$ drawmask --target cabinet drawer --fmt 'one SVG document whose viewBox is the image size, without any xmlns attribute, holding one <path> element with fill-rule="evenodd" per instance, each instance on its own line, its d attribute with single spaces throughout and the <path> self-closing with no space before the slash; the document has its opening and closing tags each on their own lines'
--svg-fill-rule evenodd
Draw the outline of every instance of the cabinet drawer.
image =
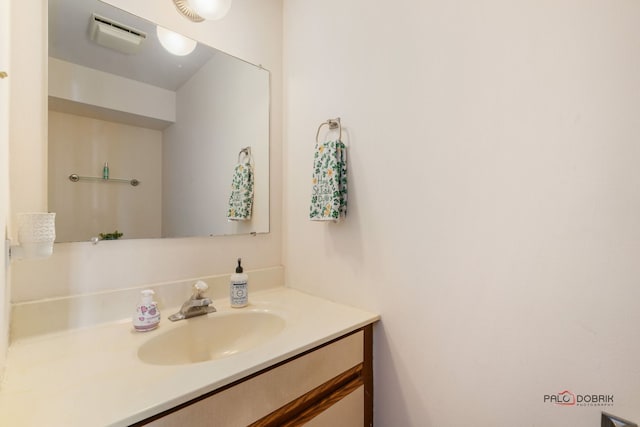
<svg viewBox="0 0 640 427">
<path fill-rule="evenodd" d="M 365 393 L 363 385 L 355 390 L 326 410 L 312 419 L 303 426 L 308 427 L 323 427 L 327 426 L 338 427 L 344 427 L 363 426 L 365 418 L 364 397 Z"/>
<path fill-rule="evenodd" d="M 264 417 L 345 372 L 363 363 L 364 357 L 364 334 L 362 330 L 286 362 L 248 379 L 189 405 L 143 425 L 156 427 L 191 426 L 204 426 L 229 427 L 246 426 Z"/>
</svg>

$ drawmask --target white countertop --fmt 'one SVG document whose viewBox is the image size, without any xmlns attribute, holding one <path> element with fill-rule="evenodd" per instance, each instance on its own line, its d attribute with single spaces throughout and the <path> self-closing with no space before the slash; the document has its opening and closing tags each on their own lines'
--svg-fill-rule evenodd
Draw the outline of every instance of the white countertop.
<svg viewBox="0 0 640 427">
<path fill-rule="evenodd" d="M 184 365 L 151 365 L 141 362 L 137 356 L 137 349 L 150 339 L 186 321 L 170 322 L 166 317 L 177 310 L 163 310 L 160 328 L 146 333 L 135 332 L 129 319 L 92 327 L 39 336 L 14 342 L 9 349 L 4 379 L 0 387 L 0 426 L 125 426 L 144 419 L 213 390 L 378 320 L 377 314 L 341 305 L 287 288 L 277 288 L 250 294 L 250 306 L 242 309 L 228 308 L 228 299 L 213 301 L 219 313 L 256 308 L 273 311 L 287 320 L 284 330 L 267 343 L 241 353 L 218 360 Z"/>
</svg>

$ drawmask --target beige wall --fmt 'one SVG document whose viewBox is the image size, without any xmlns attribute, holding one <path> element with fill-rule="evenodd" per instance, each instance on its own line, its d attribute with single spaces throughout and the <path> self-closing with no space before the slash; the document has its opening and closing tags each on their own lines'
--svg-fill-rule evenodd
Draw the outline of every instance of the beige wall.
<svg viewBox="0 0 640 427">
<path fill-rule="evenodd" d="M 110 233 L 116 230 L 124 234 L 123 238 L 152 238 L 161 236 L 161 193 L 162 135 L 161 131 L 58 112 L 49 110 L 48 143 L 49 159 L 48 180 L 49 210 L 56 213 L 56 242 L 87 241 L 101 233 Z M 138 179 L 142 184 L 134 187 L 126 183 L 115 182 L 89 181 L 71 182 L 68 178 L 71 173 L 82 176 L 101 177 L 105 160 L 109 163 L 110 179 Z"/>
<path fill-rule="evenodd" d="M 11 61 L 13 72 L 11 77 L 10 118 L 10 195 L 12 220 L 10 224 L 15 221 L 15 213 L 20 212 L 46 211 L 47 203 L 47 146 L 46 142 L 47 126 L 47 63 L 46 59 L 47 45 L 47 1 L 28 0 L 23 2 L 11 2 Z M 10 236 L 15 239 L 16 235 L 10 226 Z"/>
<path fill-rule="evenodd" d="M 376 426 L 597 426 L 601 408 L 640 422 L 640 340 L 640 263 L 638 259 L 640 236 L 640 119 L 640 53 L 640 3 L 633 1 L 402 1 L 395 2 L 286 0 L 284 4 L 285 110 L 285 261 L 288 283 L 303 290 L 343 302 L 381 311 L 382 321 L 375 336 Z M 313 141 L 317 126 L 326 119 L 340 115 L 349 147 L 349 217 L 343 225 L 308 222 Z M 543 395 L 565 391 L 615 395 L 614 407 L 561 407 L 543 403 Z"/>
<path fill-rule="evenodd" d="M 6 267 L 4 257 L 6 231 L 9 209 L 9 100 L 10 84 L 8 79 L 0 79 L 0 234 L 2 251 L 3 255 L 0 264 L 0 377 L 1 379 L 4 365 L 8 341 L 9 304 L 10 296 L 8 281 L 8 271 Z M 10 55 L 9 51 L 10 25 L 10 0 L 0 0 L 0 71 L 14 74 L 9 65 Z"/>
<path fill-rule="evenodd" d="M 143 240 L 104 242 L 94 246 L 89 243 L 56 244 L 53 256 L 45 260 L 16 262 L 12 264 L 12 300 L 22 301 L 69 294 L 90 292 L 203 275 L 231 272 L 238 256 L 242 256 L 248 270 L 281 264 L 281 124 L 282 120 L 281 97 L 281 0 L 260 1 L 236 0 L 228 16 L 222 21 L 193 24 L 177 14 L 172 2 L 111 0 L 111 4 L 126 9 L 169 28 L 206 42 L 222 50 L 259 64 L 270 70 L 272 91 L 270 132 L 271 142 L 271 233 L 265 235 L 183 239 Z M 15 126 L 20 128 L 11 139 L 12 198 L 17 197 L 13 212 L 45 209 L 46 143 L 46 75 L 43 71 L 46 64 L 46 15 L 38 12 L 44 2 L 30 0 L 13 3 L 16 19 L 18 36 L 12 41 L 22 47 L 20 60 L 14 64 L 15 74 L 20 74 L 24 97 L 20 97 L 20 106 L 15 106 L 17 114 Z M 34 19 L 45 24 L 33 26 Z M 12 114 L 14 98 L 12 93 Z"/>
</svg>

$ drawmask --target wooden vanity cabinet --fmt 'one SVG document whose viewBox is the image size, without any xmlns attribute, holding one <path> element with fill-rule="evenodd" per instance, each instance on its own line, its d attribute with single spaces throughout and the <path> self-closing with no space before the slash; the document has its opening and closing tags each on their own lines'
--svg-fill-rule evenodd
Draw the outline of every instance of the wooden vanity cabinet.
<svg viewBox="0 0 640 427">
<path fill-rule="evenodd" d="M 296 356 L 222 388 L 211 392 L 134 425 L 138 426 L 169 427 L 185 426 L 194 427 L 239 427 L 243 426 L 262 427 L 289 427 L 305 425 L 312 427 L 334 427 L 373 426 L 372 324 L 363 328 Z"/>
</svg>

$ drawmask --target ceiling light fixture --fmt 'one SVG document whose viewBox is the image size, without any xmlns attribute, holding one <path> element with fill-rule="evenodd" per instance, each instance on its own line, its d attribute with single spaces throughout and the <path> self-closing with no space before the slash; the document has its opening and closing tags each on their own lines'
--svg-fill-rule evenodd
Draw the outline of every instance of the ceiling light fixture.
<svg viewBox="0 0 640 427">
<path fill-rule="evenodd" d="M 159 26 L 157 26 L 156 29 L 157 35 L 161 45 L 169 52 L 178 56 L 184 56 L 189 54 L 196 48 L 197 42 L 179 34 Z"/>
<path fill-rule="evenodd" d="M 189 3 L 194 11 L 199 15 L 207 20 L 218 20 L 224 17 L 228 12 L 231 6 L 232 0 L 189 0 Z"/>
<path fill-rule="evenodd" d="M 205 20 L 218 20 L 223 18 L 228 12 L 231 6 L 232 0 L 173 0 L 173 2 L 179 12 L 184 16 L 194 22 L 201 22 Z"/>
</svg>

